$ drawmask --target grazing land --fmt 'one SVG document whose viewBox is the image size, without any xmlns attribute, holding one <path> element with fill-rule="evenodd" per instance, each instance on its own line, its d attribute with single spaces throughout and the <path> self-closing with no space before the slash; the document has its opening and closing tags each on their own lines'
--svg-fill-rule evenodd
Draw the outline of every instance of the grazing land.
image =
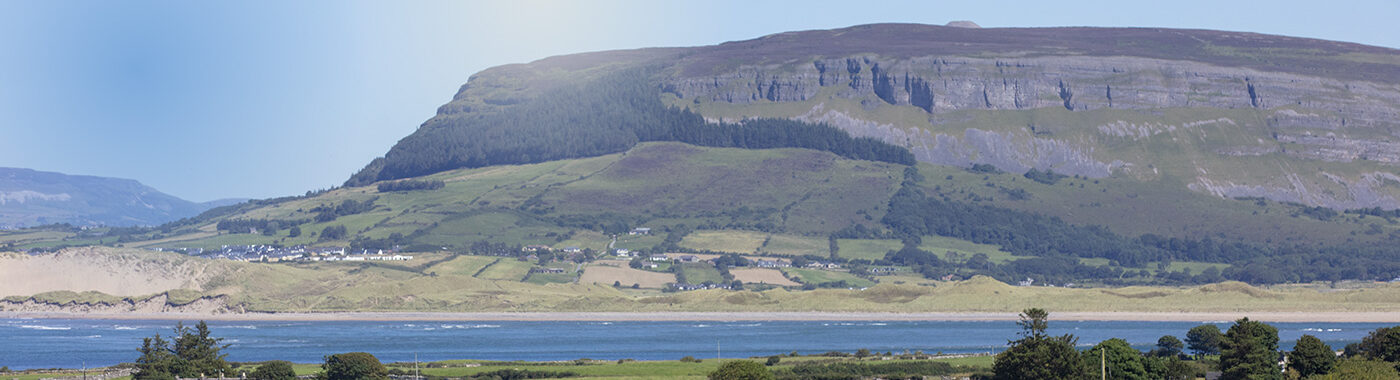
<svg viewBox="0 0 1400 380">
<path fill-rule="evenodd" d="M 686 236 L 679 245 L 683 247 L 700 250 L 745 254 L 749 254 L 757 252 L 767 237 L 764 233 L 746 231 L 715 231 L 706 230 L 694 232 Z"/>
<path fill-rule="evenodd" d="M 774 269 L 731 269 L 730 271 L 734 278 L 745 283 L 751 283 L 766 284 L 782 286 L 800 286 L 801 284 L 795 282 L 785 277 L 781 271 Z"/>
<path fill-rule="evenodd" d="M 616 267 L 599 265 L 588 267 L 578 281 L 582 284 L 589 284 L 612 285 L 619 282 L 622 287 L 629 287 L 635 284 L 642 288 L 659 289 L 677 281 L 675 275 L 668 273 L 661 273 L 621 267 Z"/>
</svg>

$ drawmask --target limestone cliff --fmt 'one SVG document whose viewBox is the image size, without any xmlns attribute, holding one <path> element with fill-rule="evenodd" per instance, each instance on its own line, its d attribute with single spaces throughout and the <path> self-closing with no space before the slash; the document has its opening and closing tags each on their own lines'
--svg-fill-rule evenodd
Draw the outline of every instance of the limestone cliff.
<svg viewBox="0 0 1400 380">
<path fill-rule="evenodd" d="M 924 162 L 963 166 L 984 162 L 1015 173 L 1035 168 L 1098 178 L 1119 175 L 1148 179 L 1163 175 L 1192 178 L 1189 189 L 1224 197 L 1259 197 L 1335 208 L 1400 207 L 1400 182 L 1395 174 L 1400 168 L 1400 78 L 1387 69 L 1374 69 L 1375 76 L 1362 78 L 1330 72 L 1305 73 L 1279 66 L 1241 65 L 1231 61 L 1118 55 L 1110 46 L 1093 54 L 999 53 L 1000 45 L 976 52 L 930 50 L 889 55 L 873 44 L 868 53 L 840 56 L 818 55 L 740 65 L 714 73 L 683 69 L 663 80 L 662 89 L 679 99 L 674 103 L 716 118 L 785 117 L 830 123 L 859 136 L 870 136 L 910 148 Z M 1268 54 L 1312 40 L 1210 32 L 1213 37 L 1256 37 L 1266 46 L 1229 48 L 1232 54 Z M 1367 56 L 1392 68 L 1400 66 L 1400 51 L 1382 49 Z M 928 26 L 920 29 L 937 39 L 946 28 Z M 1342 61 L 1361 54 L 1338 50 L 1333 58 Z"/>
</svg>

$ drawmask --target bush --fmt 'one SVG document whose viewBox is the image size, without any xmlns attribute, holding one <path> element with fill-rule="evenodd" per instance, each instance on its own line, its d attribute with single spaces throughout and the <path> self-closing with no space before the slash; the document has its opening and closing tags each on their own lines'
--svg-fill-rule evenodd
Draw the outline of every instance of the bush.
<svg viewBox="0 0 1400 380">
<path fill-rule="evenodd" d="M 682 358 L 678 361 L 685 363 L 698 363 L 702 362 L 702 360 L 694 358 L 693 356 L 686 356 Z"/>
<path fill-rule="evenodd" d="M 768 357 L 765 363 L 766 366 L 772 366 L 778 364 L 781 360 L 780 356 L 775 355 L 773 356 Z"/>
<path fill-rule="evenodd" d="M 911 362 L 839 362 L 826 364 L 816 363 L 802 363 L 795 366 L 791 369 L 791 374 L 797 378 L 808 379 L 858 378 L 919 378 L 916 376 L 935 376 L 948 375 L 966 369 L 955 367 L 948 363 L 927 361 L 913 361 Z M 783 371 L 784 378 L 788 378 L 787 371 Z"/>
<path fill-rule="evenodd" d="M 770 380 L 775 378 L 773 374 L 767 370 L 764 366 L 754 361 L 740 360 L 736 361 L 732 361 L 722 364 L 716 371 L 712 372 L 708 375 L 708 379 L 713 380 Z"/>
<path fill-rule="evenodd" d="M 291 362 L 277 360 L 264 363 L 248 376 L 252 379 L 261 380 L 289 380 L 297 378 Z"/>
<path fill-rule="evenodd" d="M 326 355 L 323 367 L 325 380 L 388 380 L 388 371 L 378 359 L 369 353 L 359 352 Z"/>
</svg>

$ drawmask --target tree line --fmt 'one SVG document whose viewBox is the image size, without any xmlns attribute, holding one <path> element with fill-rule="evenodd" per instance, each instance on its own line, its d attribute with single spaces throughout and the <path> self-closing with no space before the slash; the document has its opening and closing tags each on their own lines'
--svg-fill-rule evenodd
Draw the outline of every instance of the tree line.
<svg viewBox="0 0 1400 380">
<path fill-rule="evenodd" d="M 1048 312 L 1034 308 L 1023 311 L 1018 325 L 1022 327 L 1020 338 L 1008 342 L 1008 349 L 998 354 L 994 362 L 992 379 L 1097 379 L 1103 377 L 1115 379 L 1194 379 L 1204 376 L 1208 370 L 1218 370 L 1223 380 L 1344 379 L 1400 379 L 1400 326 L 1377 329 L 1359 343 L 1348 346 L 1340 358 L 1329 345 L 1312 335 L 1303 335 L 1289 353 L 1278 350 L 1278 330 L 1273 326 L 1246 318 L 1238 319 L 1224 334 L 1214 325 L 1203 325 L 1189 330 L 1187 342 L 1196 355 L 1189 357 L 1181 353 L 1182 341 L 1169 335 L 1158 339 L 1158 348 L 1146 353 L 1137 350 L 1121 339 L 1108 339 L 1084 351 L 1076 350 L 1077 339 L 1072 335 L 1048 335 Z M 1286 357 L 1286 367 L 1280 367 L 1279 357 Z"/>
<path fill-rule="evenodd" d="M 998 246 L 1014 255 L 1038 257 L 996 265 L 978 259 L 963 263 L 944 263 L 931 253 L 908 248 L 887 257 L 890 261 L 933 268 L 930 273 L 944 272 L 939 268 L 962 268 L 1008 281 L 1031 277 L 1061 282 L 1075 278 L 1109 280 L 1150 275 L 1145 269 L 1135 273 L 1080 264 L 1078 258 L 1104 258 L 1121 267 L 1143 267 L 1149 263 L 1161 263 L 1179 260 L 1232 264 L 1226 270 L 1208 273 L 1174 272 L 1153 281 L 1173 283 L 1202 283 L 1230 279 L 1259 284 L 1347 280 L 1387 280 L 1400 274 L 1400 244 L 1346 244 L 1322 247 L 1298 244 L 1294 245 L 1219 241 L 1210 238 L 1190 239 L 1145 234 L 1135 238 L 1119 235 L 1101 226 L 1071 224 L 1055 217 L 987 205 L 959 202 L 943 196 L 928 196 L 918 184 L 924 179 L 915 168 L 909 167 L 900 188 L 890 200 L 888 212 L 880 221 L 890 230 L 885 233 L 857 226 L 839 231 L 835 235 L 843 238 L 873 236 L 903 239 L 906 246 L 917 246 L 922 236 L 938 235 Z"/>
<path fill-rule="evenodd" d="M 1020 313 L 1018 339 L 1008 340 L 1008 348 L 995 356 L 991 373 L 974 374 L 978 379 L 1096 379 L 1102 377 L 1117 379 L 1194 379 L 1217 370 L 1225 380 L 1340 379 L 1392 379 L 1400 376 L 1400 326 L 1378 328 L 1360 342 L 1347 345 L 1339 357 L 1329 345 L 1312 335 L 1303 335 L 1289 352 L 1279 351 L 1277 328 L 1248 318 L 1238 319 L 1225 333 L 1211 323 L 1189 329 L 1185 343 L 1173 336 L 1164 336 L 1157 340 L 1157 348 L 1141 353 L 1122 338 L 1107 339 L 1081 352 L 1075 335 L 1049 335 L 1049 312 L 1034 307 Z M 252 371 L 237 369 L 225 360 L 223 338 L 214 338 L 206 323 L 201 321 L 192 328 L 179 323 L 168 341 L 159 334 L 144 339 L 134 366 L 133 380 L 170 380 L 181 378 L 224 376 L 236 377 L 235 370 L 254 380 L 289 380 L 297 378 L 291 364 L 285 361 L 267 361 Z M 937 362 L 806 362 L 780 370 L 766 369 L 782 360 L 776 355 L 763 364 L 746 360 L 729 361 L 708 376 L 712 379 L 837 378 L 912 378 L 966 373 L 970 369 Z M 387 380 L 392 372 L 370 353 L 352 352 L 326 356 L 316 380 Z M 509 369 L 476 374 L 469 378 L 514 379 L 574 377 L 576 373 Z M 857 359 L 873 355 L 864 348 L 854 355 Z M 1279 357 L 1286 357 L 1286 367 L 1279 367 Z M 1189 349 L 1195 354 L 1188 356 L 1183 349 Z M 684 361 L 699 362 L 688 356 Z M 834 356 L 850 355 L 833 352 Z"/>
</svg>

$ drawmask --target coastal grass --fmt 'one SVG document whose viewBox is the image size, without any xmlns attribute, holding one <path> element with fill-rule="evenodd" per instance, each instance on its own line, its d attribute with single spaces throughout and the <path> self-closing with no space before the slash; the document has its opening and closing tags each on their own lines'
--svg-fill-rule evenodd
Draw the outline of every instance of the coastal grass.
<svg viewBox="0 0 1400 380">
<path fill-rule="evenodd" d="M 441 275 L 450 275 L 473 276 L 488 266 L 496 263 L 501 259 L 491 257 L 479 256 L 461 255 L 450 260 L 433 266 L 426 269 L 427 271 Z"/>
</svg>

